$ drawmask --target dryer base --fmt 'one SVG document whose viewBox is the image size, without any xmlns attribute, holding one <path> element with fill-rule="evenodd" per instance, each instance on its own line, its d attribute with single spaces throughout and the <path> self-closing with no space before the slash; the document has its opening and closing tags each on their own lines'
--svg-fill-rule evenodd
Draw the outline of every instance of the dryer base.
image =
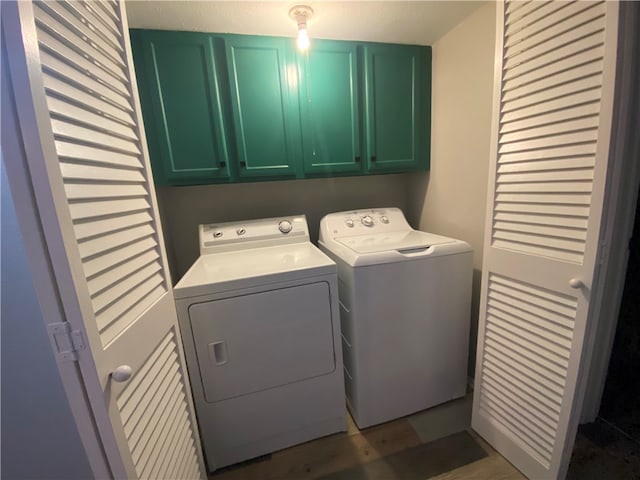
<svg viewBox="0 0 640 480">
<path fill-rule="evenodd" d="M 286 432 L 234 448 L 218 450 L 215 455 L 217 464 L 215 468 L 220 468 L 238 463 L 247 459 L 254 458 L 322 437 L 336 433 L 346 431 L 346 424 L 344 415 L 328 419 L 323 421 L 319 421 L 311 425 L 299 429 Z"/>
</svg>

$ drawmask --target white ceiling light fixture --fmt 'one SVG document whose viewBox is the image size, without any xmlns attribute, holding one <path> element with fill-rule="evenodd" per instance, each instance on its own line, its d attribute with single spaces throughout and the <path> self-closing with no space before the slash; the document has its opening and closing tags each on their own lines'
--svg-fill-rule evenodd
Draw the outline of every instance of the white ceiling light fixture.
<svg viewBox="0 0 640 480">
<path fill-rule="evenodd" d="M 289 17 L 296 21 L 298 28 L 297 45 L 300 50 L 306 50 L 309 48 L 310 44 L 307 27 L 307 22 L 313 15 L 313 10 L 310 6 L 302 5 L 296 5 L 289 10 Z"/>
</svg>

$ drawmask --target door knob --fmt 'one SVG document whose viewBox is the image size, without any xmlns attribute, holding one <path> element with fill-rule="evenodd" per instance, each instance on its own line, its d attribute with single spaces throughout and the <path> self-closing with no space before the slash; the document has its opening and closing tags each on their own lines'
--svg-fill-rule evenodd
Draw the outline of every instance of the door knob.
<svg viewBox="0 0 640 480">
<path fill-rule="evenodd" d="M 111 374 L 111 376 L 114 381 L 119 383 L 127 381 L 132 375 L 133 371 L 131 367 L 127 365 L 119 365 Z"/>
<path fill-rule="evenodd" d="M 581 279 L 577 278 L 572 278 L 569 280 L 569 284 L 571 288 L 577 289 L 581 288 L 585 286 L 584 282 Z"/>
</svg>

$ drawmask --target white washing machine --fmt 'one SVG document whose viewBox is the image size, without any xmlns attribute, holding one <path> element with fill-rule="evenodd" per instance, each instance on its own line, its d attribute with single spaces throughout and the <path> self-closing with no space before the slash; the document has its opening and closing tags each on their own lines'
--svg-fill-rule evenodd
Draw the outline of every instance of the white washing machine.
<svg viewBox="0 0 640 480">
<path fill-rule="evenodd" d="M 336 264 L 309 242 L 308 227 L 304 216 L 199 226 L 201 255 L 174 288 L 178 314 L 204 450 L 209 471 L 299 443 L 346 429 L 346 416 L 337 288 Z"/>
<path fill-rule="evenodd" d="M 320 246 L 338 265 L 343 350 L 347 403 L 358 427 L 363 428 L 407 415 L 465 395 L 466 390 L 472 273 L 472 251 L 469 245 L 462 241 L 413 230 L 406 221 L 402 212 L 395 207 L 334 213 L 325 216 L 320 223 Z"/>
</svg>

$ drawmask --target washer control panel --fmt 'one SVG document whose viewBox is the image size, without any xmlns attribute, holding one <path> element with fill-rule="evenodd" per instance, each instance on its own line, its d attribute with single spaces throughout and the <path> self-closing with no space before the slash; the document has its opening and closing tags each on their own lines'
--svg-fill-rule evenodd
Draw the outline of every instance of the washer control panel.
<svg viewBox="0 0 640 480">
<path fill-rule="evenodd" d="M 307 222 L 304 214 L 295 216 L 263 219 L 236 222 L 216 223 L 199 225 L 199 241 L 201 254 L 248 248 L 254 248 L 285 243 L 296 243 L 300 241 L 308 241 L 309 237 Z"/>
<path fill-rule="evenodd" d="M 336 236 L 340 236 L 359 235 L 369 233 L 378 232 L 411 230 L 401 210 L 396 208 L 379 208 L 377 209 L 367 209 L 333 213 L 324 217 L 321 222 L 321 230 L 325 235 Z"/>
</svg>

